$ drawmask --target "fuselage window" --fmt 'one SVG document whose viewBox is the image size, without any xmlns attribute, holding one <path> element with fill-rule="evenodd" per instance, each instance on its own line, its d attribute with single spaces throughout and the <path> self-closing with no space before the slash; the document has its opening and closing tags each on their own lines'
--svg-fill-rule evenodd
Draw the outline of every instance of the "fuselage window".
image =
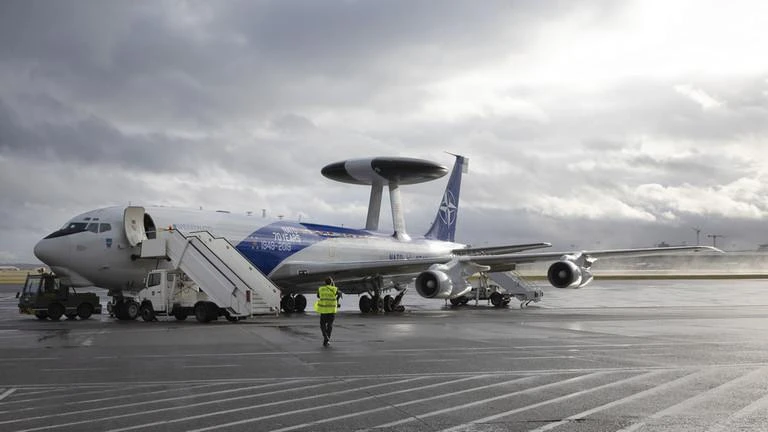
<svg viewBox="0 0 768 432">
<path fill-rule="evenodd" d="M 99 224 L 97 223 L 92 223 L 87 226 L 87 231 L 95 233 L 98 233 L 99 231 Z"/>
<path fill-rule="evenodd" d="M 111 230 L 111 225 L 108 223 L 101 223 L 99 227 L 99 232 L 106 232 Z"/>
</svg>

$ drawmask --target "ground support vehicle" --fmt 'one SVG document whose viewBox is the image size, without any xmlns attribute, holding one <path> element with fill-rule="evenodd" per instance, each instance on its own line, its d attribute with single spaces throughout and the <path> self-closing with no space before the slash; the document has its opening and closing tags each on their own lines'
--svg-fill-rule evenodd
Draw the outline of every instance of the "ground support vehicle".
<svg viewBox="0 0 768 432">
<path fill-rule="evenodd" d="M 88 319 L 94 314 L 101 314 L 102 308 L 98 296 L 94 293 L 77 293 L 73 287 L 68 287 L 61 284 L 59 278 L 51 272 L 41 271 L 27 276 L 22 292 L 17 293 L 19 311 L 23 314 L 34 314 L 40 321 L 49 318 L 55 321 L 65 316 L 69 319 Z"/>
</svg>

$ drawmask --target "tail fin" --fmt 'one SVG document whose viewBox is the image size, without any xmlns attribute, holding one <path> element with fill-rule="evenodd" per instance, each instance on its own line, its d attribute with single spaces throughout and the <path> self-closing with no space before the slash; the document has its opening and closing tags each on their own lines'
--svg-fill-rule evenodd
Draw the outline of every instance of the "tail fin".
<svg viewBox="0 0 768 432">
<path fill-rule="evenodd" d="M 468 172 L 468 160 L 462 156 L 455 154 L 456 160 L 434 221 L 430 229 L 425 235 L 426 238 L 445 241 L 454 241 L 456 224 L 458 213 L 459 199 L 462 174 Z"/>
</svg>

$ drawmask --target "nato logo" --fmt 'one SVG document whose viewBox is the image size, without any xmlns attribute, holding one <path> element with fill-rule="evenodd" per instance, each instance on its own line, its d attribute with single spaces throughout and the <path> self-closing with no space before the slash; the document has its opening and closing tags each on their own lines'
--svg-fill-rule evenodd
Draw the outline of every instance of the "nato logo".
<svg viewBox="0 0 768 432">
<path fill-rule="evenodd" d="M 446 190 L 446 191 L 441 202 L 439 211 L 441 220 L 447 225 L 451 225 L 455 222 L 457 209 L 456 202 L 455 198 L 450 190 Z"/>
<path fill-rule="evenodd" d="M 106 246 L 107 248 L 111 248 L 112 244 L 112 239 L 110 238 L 106 238 L 105 243 L 106 241 Z"/>
</svg>

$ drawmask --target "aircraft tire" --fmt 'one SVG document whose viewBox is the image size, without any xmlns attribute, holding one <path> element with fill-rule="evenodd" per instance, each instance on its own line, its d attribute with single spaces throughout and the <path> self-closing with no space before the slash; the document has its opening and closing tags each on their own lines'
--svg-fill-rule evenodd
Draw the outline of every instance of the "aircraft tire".
<svg viewBox="0 0 768 432">
<path fill-rule="evenodd" d="M 371 310 L 371 299 L 370 297 L 366 295 L 362 295 L 359 300 L 359 308 L 362 314 L 363 313 L 369 313 Z"/>
<path fill-rule="evenodd" d="M 307 300 L 305 296 L 301 294 L 299 294 L 294 297 L 295 311 L 300 313 L 304 312 L 307 305 Z"/>
<path fill-rule="evenodd" d="M 78 306 L 77 311 L 77 315 L 81 318 L 79 319 L 85 320 L 89 319 L 93 312 L 93 306 L 92 306 L 88 303 L 83 303 Z"/>
<path fill-rule="evenodd" d="M 391 295 L 387 294 L 389 295 L 384 296 L 383 303 L 383 308 L 385 312 L 392 312 L 394 309 L 394 299 Z"/>
<path fill-rule="evenodd" d="M 54 303 L 48 306 L 48 315 L 52 321 L 58 321 L 64 313 L 65 310 L 63 306 L 59 303 Z"/>
<path fill-rule="evenodd" d="M 383 310 L 383 300 L 378 296 L 374 296 L 371 298 L 370 305 L 370 312 L 374 314 L 378 313 L 382 308 Z"/>
<path fill-rule="evenodd" d="M 295 300 L 292 296 L 288 295 L 285 295 L 281 300 L 281 309 L 286 313 L 293 313 L 295 310 Z"/>
<path fill-rule="evenodd" d="M 490 300 L 494 307 L 501 307 L 502 305 L 503 299 L 501 294 L 497 292 L 495 292 L 490 295 Z"/>
</svg>

